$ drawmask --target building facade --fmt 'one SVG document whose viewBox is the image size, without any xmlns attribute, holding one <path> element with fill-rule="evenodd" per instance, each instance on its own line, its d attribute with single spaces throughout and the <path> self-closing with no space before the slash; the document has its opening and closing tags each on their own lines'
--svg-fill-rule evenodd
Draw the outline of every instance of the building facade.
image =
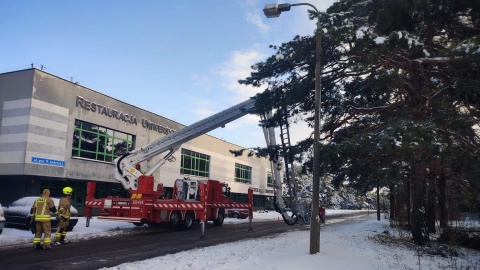
<svg viewBox="0 0 480 270">
<path fill-rule="evenodd" d="M 112 195 L 128 197 L 128 192 L 114 179 L 115 167 L 112 160 L 124 153 L 148 144 L 161 137 L 183 128 L 182 124 L 176 122 L 37 69 L 34 68 L 0 74 L 0 204 L 6 205 L 23 196 L 38 196 L 43 188 L 50 188 L 53 197 L 61 196 L 62 187 L 71 186 L 74 190 L 73 205 L 83 213 L 85 199 L 86 183 L 90 181 L 97 182 L 96 198 Z M 227 182 L 232 192 L 232 199 L 239 201 L 246 201 L 248 188 L 254 188 L 254 208 L 271 208 L 273 189 L 269 160 L 262 158 L 243 156 L 235 157 L 229 151 L 243 148 L 206 134 L 185 142 L 169 161 L 153 174 L 156 179 L 160 178 L 168 194 L 171 190 L 176 179 L 187 177 L 198 179 L 214 179 Z M 160 159 L 160 155 L 140 164 L 140 171 L 146 171 Z"/>
</svg>

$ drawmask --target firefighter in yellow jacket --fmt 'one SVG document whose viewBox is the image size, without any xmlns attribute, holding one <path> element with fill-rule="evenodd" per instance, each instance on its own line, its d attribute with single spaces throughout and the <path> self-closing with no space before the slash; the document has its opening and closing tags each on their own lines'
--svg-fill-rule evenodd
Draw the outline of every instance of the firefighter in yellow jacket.
<svg viewBox="0 0 480 270">
<path fill-rule="evenodd" d="M 73 190 L 71 187 L 65 187 L 63 190 L 63 196 L 59 201 L 57 218 L 58 224 L 57 230 L 55 234 L 55 238 L 54 245 L 58 245 L 63 244 L 69 241 L 65 239 L 67 233 L 66 231 L 69 224 L 70 214 L 71 202 L 71 198 Z"/>
<path fill-rule="evenodd" d="M 37 198 L 34 202 L 31 209 L 31 223 L 35 222 L 35 235 L 33 241 L 34 249 L 50 249 L 51 237 L 51 219 L 50 212 L 56 213 L 57 211 L 54 202 L 50 197 L 50 190 L 44 189 L 42 193 L 41 197 Z M 41 239 L 43 233 L 43 248 L 41 245 Z"/>
</svg>

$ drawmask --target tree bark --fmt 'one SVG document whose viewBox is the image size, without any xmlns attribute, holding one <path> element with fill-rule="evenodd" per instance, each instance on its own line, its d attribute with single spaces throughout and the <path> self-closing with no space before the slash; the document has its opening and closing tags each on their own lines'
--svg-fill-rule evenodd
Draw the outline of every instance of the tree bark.
<svg viewBox="0 0 480 270">
<path fill-rule="evenodd" d="M 406 215 L 407 227 L 409 231 L 411 228 L 411 187 L 411 183 L 410 179 L 405 179 L 404 186 L 404 196 L 406 211 Z"/>
<path fill-rule="evenodd" d="M 438 181 L 439 192 L 438 197 L 438 203 L 439 215 L 440 227 L 443 228 L 447 228 L 448 224 L 447 202 L 446 197 L 446 179 L 444 171 L 442 171 Z"/>
<path fill-rule="evenodd" d="M 436 232 L 436 213 L 435 208 L 436 194 L 435 189 L 436 191 L 436 175 L 435 173 L 431 171 L 428 175 L 428 184 L 427 205 L 427 209 L 426 213 L 428 233 L 430 234 L 431 233 L 435 234 Z"/>
<path fill-rule="evenodd" d="M 389 219 L 391 220 L 395 220 L 395 185 L 392 183 L 391 183 L 389 188 L 390 190 L 389 194 L 390 210 Z"/>
<path fill-rule="evenodd" d="M 411 175 L 412 197 L 412 209 L 411 230 L 413 241 L 416 245 L 423 245 L 428 239 L 428 231 L 426 227 L 426 212 L 425 197 L 426 193 L 425 174 L 425 165 L 422 159 L 423 155 L 421 150 L 419 150 L 412 159 L 411 164 Z"/>
<path fill-rule="evenodd" d="M 377 196 L 377 220 L 380 221 L 380 213 L 381 209 L 380 204 L 380 200 L 379 185 L 379 181 L 378 178 L 376 182 L 377 188 L 376 194 Z"/>
</svg>

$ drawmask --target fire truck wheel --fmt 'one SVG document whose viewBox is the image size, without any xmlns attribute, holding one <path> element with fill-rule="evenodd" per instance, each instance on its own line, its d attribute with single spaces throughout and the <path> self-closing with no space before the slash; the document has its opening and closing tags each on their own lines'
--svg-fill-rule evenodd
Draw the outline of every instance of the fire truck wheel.
<svg viewBox="0 0 480 270">
<path fill-rule="evenodd" d="M 219 210 L 217 218 L 213 220 L 214 225 L 217 226 L 221 226 L 223 224 L 225 216 L 225 212 L 222 208 L 221 210 Z"/>
<path fill-rule="evenodd" d="M 193 226 L 194 220 L 194 214 L 192 212 L 188 212 L 185 214 L 185 218 L 183 222 L 183 228 L 184 230 L 188 230 Z"/>
<path fill-rule="evenodd" d="M 181 220 L 181 216 L 180 212 L 176 211 L 172 211 L 172 213 L 170 215 L 169 223 L 170 227 L 177 228 L 178 228 L 179 225 Z"/>
</svg>

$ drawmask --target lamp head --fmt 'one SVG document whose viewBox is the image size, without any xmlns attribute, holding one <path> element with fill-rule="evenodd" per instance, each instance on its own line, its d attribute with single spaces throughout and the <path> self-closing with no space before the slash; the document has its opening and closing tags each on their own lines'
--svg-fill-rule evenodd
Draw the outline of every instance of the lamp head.
<svg viewBox="0 0 480 270">
<path fill-rule="evenodd" d="M 279 4 L 273 3 L 275 4 L 267 4 L 265 5 L 263 10 L 266 17 L 268 18 L 272 18 L 279 17 L 282 11 L 289 11 L 291 7 L 291 5 L 289 4 Z"/>
</svg>

